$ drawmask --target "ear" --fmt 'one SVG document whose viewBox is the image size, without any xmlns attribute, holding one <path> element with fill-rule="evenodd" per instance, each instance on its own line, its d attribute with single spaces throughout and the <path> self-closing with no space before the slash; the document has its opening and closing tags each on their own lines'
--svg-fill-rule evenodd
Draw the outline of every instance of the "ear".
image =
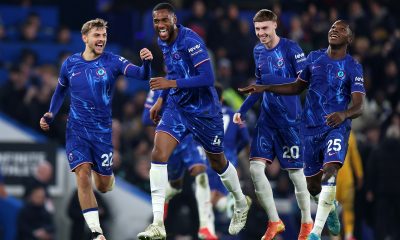
<svg viewBox="0 0 400 240">
<path fill-rule="evenodd" d="M 353 40 L 353 36 L 351 35 L 347 37 L 347 42 L 349 46 L 351 44 Z"/>
<path fill-rule="evenodd" d="M 173 19 L 173 23 L 176 24 L 177 24 L 177 18 L 175 14 L 174 13 Z"/>
<path fill-rule="evenodd" d="M 85 43 L 87 43 L 87 36 L 88 35 L 84 34 L 82 36 L 82 41 Z"/>
</svg>

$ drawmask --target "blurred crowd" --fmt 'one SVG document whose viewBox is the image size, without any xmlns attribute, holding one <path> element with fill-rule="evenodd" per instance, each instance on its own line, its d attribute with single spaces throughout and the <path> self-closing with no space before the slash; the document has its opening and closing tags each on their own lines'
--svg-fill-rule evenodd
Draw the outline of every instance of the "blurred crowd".
<svg viewBox="0 0 400 240">
<path fill-rule="evenodd" d="M 398 222 L 397 218 L 400 214 L 400 188 L 395 186 L 397 171 L 400 167 L 397 153 L 400 147 L 400 21 L 395 12 L 387 3 L 379 1 L 285 1 L 268 4 L 263 7 L 272 9 L 279 17 L 278 35 L 297 41 L 305 52 L 327 47 L 327 33 L 332 23 L 339 18 L 347 20 L 356 35 L 349 51 L 363 66 L 367 102 L 364 115 L 352 123 L 361 156 L 364 176 L 356 181 L 363 181 L 356 190 L 355 205 L 356 219 L 355 234 L 356 239 L 368 239 L 363 236 L 365 226 L 375 232 L 376 239 L 383 239 L 389 235 L 394 239 L 400 239 L 399 230 L 392 226 L 391 221 Z M 206 42 L 212 57 L 216 78 L 223 86 L 227 95 L 226 101 L 235 108 L 243 97 L 235 90 L 254 82 L 254 64 L 252 51 L 256 41 L 251 19 L 258 9 L 242 9 L 241 4 L 247 6 L 242 1 L 193 1 L 173 1 L 187 17 L 177 20 L 182 24 L 196 31 Z M 56 86 L 60 66 L 70 52 L 61 52 L 57 61 L 48 63 L 38 63 L 38 53 L 26 47 L 21 53 L 17 61 L 2 60 L 0 68 L 6 70 L 8 79 L 0 82 L 0 111 L 26 126 L 39 130 L 39 119 L 48 109 L 52 94 Z M 113 119 L 114 169 L 115 173 L 145 191 L 150 192 L 149 178 L 150 158 L 154 133 L 143 126 L 141 122 L 141 116 L 147 92 L 146 88 L 129 91 L 128 82 L 121 76 L 117 81 L 113 104 Z M 49 33 L 49 29 L 43 29 L 39 15 L 32 13 L 17 26 L 5 26 L 0 22 L 0 42 L 17 41 L 32 43 L 51 41 L 58 44 L 70 44 L 73 30 L 64 25 Z M 268 170 L 267 174 L 273 185 L 275 197 L 294 200 L 293 190 L 287 175 L 274 163 Z M 68 113 L 68 100 L 57 117 L 48 136 L 61 144 L 64 143 L 65 125 Z M 154 76 L 163 75 L 162 56 L 154 39 L 139 47 L 150 47 L 155 57 L 152 67 Z M 104 1 L 109 5 L 103 13 L 105 19 L 114 10 L 118 11 L 119 1 Z M 136 64 L 141 65 L 133 49 L 124 49 L 121 54 Z M 253 191 L 246 169 L 242 169 L 241 174 L 243 184 L 250 195 Z M 254 212 L 250 216 L 250 222 L 260 222 L 264 224 L 266 217 Z M 257 112 L 256 108 L 247 120 L 251 132 Z M 264 225 L 258 230 L 249 227 L 248 234 L 264 231 Z M 40 189 L 31 194 L 43 195 Z M 121 1 L 121 4 L 129 5 L 131 1 Z M 152 6 L 141 6 L 150 11 Z"/>
</svg>

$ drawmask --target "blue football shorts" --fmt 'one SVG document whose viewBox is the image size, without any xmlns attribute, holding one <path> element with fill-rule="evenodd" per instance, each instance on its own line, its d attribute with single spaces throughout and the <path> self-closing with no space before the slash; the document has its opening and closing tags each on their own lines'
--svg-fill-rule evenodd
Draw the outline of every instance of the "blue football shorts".
<svg viewBox="0 0 400 240">
<path fill-rule="evenodd" d="M 113 159 L 113 147 L 112 142 L 111 133 L 88 133 L 84 131 L 70 128 L 67 128 L 66 133 L 66 151 L 67 157 L 71 171 L 73 171 L 80 165 L 84 163 L 88 163 L 92 164 L 92 170 L 101 175 L 107 176 L 111 176 L 113 173 L 112 169 Z"/>
<path fill-rule="evenodd" d="M 323 169 L 323 165 L 327 163 L 332 163 L 336 162 L 342 165 L 344 162 L 348 147 L 348 141 L 350 132 L 350 128 L 347 126 L 341 126 L 337 128 L 332 128 L 327 131 L 314 135 L 303 135 L 303 144 L 304 152 L 303 157 L 305 165 L 304 172 L 305 176 L 313 176 L 319 173 Z"/>
<path fill-rule="evenodd" d="M 256 125 L 250 151 L 250 160 L 263 160 L 270 164 L 277 157 L 278 160 L 282 169 L 299 169 L 303 168 L 301 140 L 298 126 L 283 128 L 272 128 L 262 123 L 261 118 Z"/>
<path fill-rule="evenodd" d="M 156 128 L 156 132 L 166 132 L 174 138 L 180 143 L 188 133 L 192 133 L 194 139 L 203 147 L 206 152 L 213 153 L 223 153 L 223 148 L 224 132 L 223 127 L 222 112 L 213 117 L 203 117 L 184 112 L 173 106 L 167 106 L 164 111 L 161 119 Z"/>
</svg>

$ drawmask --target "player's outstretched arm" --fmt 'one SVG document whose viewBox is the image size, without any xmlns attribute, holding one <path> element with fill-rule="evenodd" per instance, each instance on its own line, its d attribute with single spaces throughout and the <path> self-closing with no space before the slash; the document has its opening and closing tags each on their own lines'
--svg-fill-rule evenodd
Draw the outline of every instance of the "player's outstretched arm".
<svg viewBox="0 0 400 240">
<path fill-rule="evenodd" d="M 296 81 L 291 83 L 278 85 L 263 85 L 255 84 L 242 88 L 238 88 L 239 92 L 246 93 L 260 93 L 266 91 L 284 95 L 295 95 L 299 94 L 304 90 L 307 88 L 307 82 L 303 81 L 298 78 Z"/>
<path fill-rule="evenodd" d="M 157 124 L 160 120 L 161 119 L 160 115 L 162 107 L 163 102 L 163 98 L 159 97 L 154 105 L 151 107 L 150 112 L 150 119 L 154 121 L 153 122 Z"/>
<path fill-rule="evenodd" d="M 143 62 L 143 66 L 139 67 L 131 63 L 129 63 L 124 72 L 124 76 L 131 77 L 136 79 L 148 81 L 150 79 L 151 71 L 151 61 L 153 60 L 153 56 L 150 50 L 146 49 L 148 48 L 142 48 L 139 53 L 141 59 Z"/>
</svg>

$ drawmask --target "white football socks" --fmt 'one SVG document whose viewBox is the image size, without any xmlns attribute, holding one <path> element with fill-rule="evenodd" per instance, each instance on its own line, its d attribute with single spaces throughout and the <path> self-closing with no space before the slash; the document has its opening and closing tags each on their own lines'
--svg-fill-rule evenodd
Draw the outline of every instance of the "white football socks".
<svg viewBox="0 0 400 240">
<path fill-rule="evenodd" d="M 323 185 L 322 188 L 321 192 L 319 196 L 318 206 L 316 215 L 314 225 L 312 232 L 320 236 L 323 229 L 328 216 L 330 212 L 334 206 L 334 202 L 336 194 L 336 186 L 329 186 Z"/>
<path fill-rule="evenodd" d="M 293 183 L 295 187 L 295 194 L 297 201 L 299 207 L 301 211 L 301 222 L 304 223 L 308 223 L 312 222 L 310 207 L 310 195 L 307 188 L 307 184 L 306 179 L 304 175 L 303 169 L 297 169 L 293 170 L 288 170 L 289 176 Z"/>
<path fill-rule="evenodd" d="M 245 196 L 242 191 L 237 173 L 237 172 L 234 166 L 228 161 L 227 163 L 228 165 L 226 171 L 219 175 L 221 179 L 221 180 L 224 185 L 233 196 L 235 200 L 235 207 L 240 208 L 238 209 L 243 209 L 247 206 L 247 202 Z"/>
<path fill-rule="evenodd" d="M 258 199 L 261 205 L 266 212 L 270 221 L 275 222 L 279 221 L 279 217 L 276 208 L 274 200 L 271 186 L 265 174 L 265 163 L 260 161 L 256 161 L 252 160 L 254 161 L 250 161 L 250 171 L 252 180 L 255 188 L 255 192 Z"/>
<path fill-rule="evenodd" d="M 200 228 L 207 227 L 209 226 L 210 216 L 212 209 L 211 199 L 211 195 L 208 178 L 207 174 L 205 172 L 200 174 L 195 177 L 196 186 L 195 195 L 196 197 L 199 216 Z"/>
<path fill-rule="evenodd" d="M 151 163 L 150 176 L 151 196 L 152 200 L 153 214 L 153 224 L 163 225 L 164 205 L 166 193 L 166 189 L 168 181 L 167 164 L 161 164 Z"/>
<path fill-rule="evenodd" d="M 83 213 L 84 218 L 87 224 L 91 231 L 92 232 L 96 232 L 103 233 L 101 228 L 100 226 L 98 209 L 96 206 L 96 208 L 86 209 L 82 211 Z"/>
</svg>

